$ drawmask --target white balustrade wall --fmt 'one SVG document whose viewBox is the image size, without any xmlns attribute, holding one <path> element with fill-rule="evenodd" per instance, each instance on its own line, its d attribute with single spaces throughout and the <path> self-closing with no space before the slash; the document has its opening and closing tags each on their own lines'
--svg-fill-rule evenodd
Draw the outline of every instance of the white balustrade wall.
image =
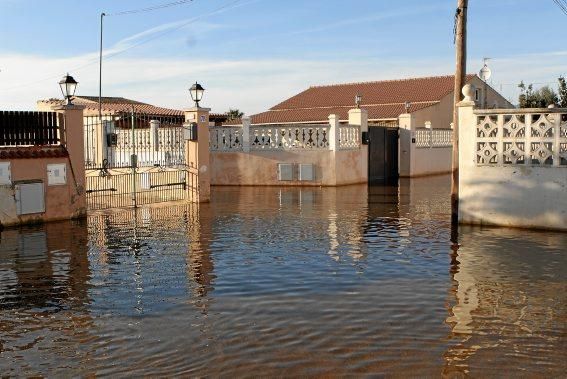
<svg viewBox="0 0 567 379">
<path fill-rule="evenodd" d="M 360 148 L 361 142 L 361 134 L 359 125 L 352 125 L 348 124 L 346 125 L 341 125 L 339 128 L 339 149 L 342 150 L 356 149 Z"/>
<path fill-rule="evenodd" d="M 475 145 L 477 165 L 540 165 L 567 166 L 567 113 L 521 113 L 509 112 L 496 114 L 483 111 L 475 111 L 476 121 L 476 138 Z"/>
<path fill-rule="evenodd" d="M 242 134 L 242 127 L 210 127 L 209 130 L 210 138 L 209 136 L 210 151 L 235 151 L 242 150 L 243 145 L 242 142 L 243 137 Z"/>
<path fill-rule="evenodd" d="M 416 138 L 415 147 L 418 148 L 437 148 L 452 147 L 452 129 L 420 128 L 415 128 L 415 140 Z"/>
<path fill-rule="evenodd" d="M 248 144 L 250 150 L 330 150 L 330 134 L 333 128 L 328 124 L 292 124 L 288 125 L 249 125 Z M 210 138 L 210 150 L 216 152 L 244 150 L 245 126 L 213 127 L 209 128 Z M 339 126 L 339 150 L 359 149 L 361 145 L 361 137 L 360 126 L 347 124 Z"/>
<path fill-rule="evenodd" d="M 525 109 L 503 109 L 475 110 L 473 100 L 464 100 L 459 105 L 459 218 L 462 223 L 487 224 L 533 228 L 567 229 L 567 109 L 551 108 Z M 466 88 L 465 99 L 472 98 L 470 89 Z"/>
</svg>

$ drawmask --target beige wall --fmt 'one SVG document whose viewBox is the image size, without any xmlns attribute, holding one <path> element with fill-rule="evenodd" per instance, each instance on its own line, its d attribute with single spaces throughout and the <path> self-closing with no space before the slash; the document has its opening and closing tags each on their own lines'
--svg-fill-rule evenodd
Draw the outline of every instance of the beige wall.
<svg viewBox="0 0 567 379">
<path fill-rule="evenodd" d="M 411 165 L 410 177 L 414 177 L 447 173 L 451 172 L 452 147 L 416 148 L 412 144 Z"/>
<path fill-rule="evenodd" d="M 414 177 L 447 173 L 451 172 L 452 147 L 424 148 L 416 148 L 415 144 L 411 143 L 412 132 L 417 128 L 423 128 L 428 120 L 431 122 L 432 129 L 450 129 L 453 115 L 453 91 L 441 99 L 440 102 L 434 105 L 411 113 L 411 117 L 408 115 L 401 115 L 399 120 L 400 130 L 399 163 L 401 177 Z M 511 108 L 514 106 L 490 86 L 486 86 L 488 107 L 491 108 L 495 105 L 499 108 Z M 469 83 L 473 85 L 482 92 L 485 90 L 484 83 L 480 78 L 474 77 Z M 476 105 L 481 107 L 483 98 L 481 93 L 481 99 Z"/>
<path fill-rule="evenodd" d="M 460 142 L 459 151 L 459 222 L 467 224 L 481 224 L 550 229 L 567 230 L 567 166 L 546 166 L 519 164 L 503 164 L 478 165 L 476 161 L 476 118 L 473 101 L 461 101 L 459 105 L 459 138 Z M 546 113 L 547 109 L 533 109 L 515 112 Z"/>
<path fill-rule="evenodd" d="M 0 185 L 0 224 L 7 226 L 29 223 L 66 219 L 80 217 L 86 215 L 84 190 L 77 190 L 78 183 L 74 180 L 68 158 L 48 158 L 46 159 L 14 159 L 10 161 L 12 182 L 14 184 L 20 181 L 39 180 L 43 181 L 45 198 L 45 212 L 28 215 L 16 215 L 16 209 L 15 190 L 14 185 Z M 67 183 L 63 185 L 48 185 L 47 164 L 65 164 L 67 173 Z"/>
<path fill-rule="evenodd" d="M 61 143 L 67 150 L 70 156 L 61 158 L 35 158 L 4 160 L 0 162 L 10 162 L 11 168 L 11 179 L 12 185 L 0 185 L 0 225 L 7 226 L 21 224 L 75 218 L 86 216 L 85 180 L 83 138 L 83 108 L 74 106 L 67 107 L 63 106 L 56 109 L 60 114 L 60 124 L 64 130 Z M 43 182 L 44 194 L 45 212 L 25 215 L 16 215 L 15 184 L 20 181 L 31 181 L 39 180 Z M 66 183 L 59 185 L 48 185 L 47 164 L 66 164 Z M 30 148 L 22 147 L 20 149 L 24 150 Z"/>
<path fill-rule="evenodd" d="M 367 182 L 367 156 L 364 152 L 367 147 L 363 146 L 361 150 L 349 150 L 335 151 L 325 150 L 303 151 L 253 151 L 249 153 L 239 152 L 211 152 L 210 158 L 211 164 L 211 185 L 260 185 L 313 186 L 330 186 L 363 183 Z M 278 181 L 277 168 L 277 163 L 294 163 L 313 164 L 315 169 L 315 181 Z"/>
</svg>

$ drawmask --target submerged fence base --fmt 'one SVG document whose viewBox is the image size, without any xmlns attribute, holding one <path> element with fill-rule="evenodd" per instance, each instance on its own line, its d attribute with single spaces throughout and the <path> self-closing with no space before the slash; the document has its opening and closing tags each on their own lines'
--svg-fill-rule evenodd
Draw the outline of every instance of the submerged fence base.
<svg viewBox="0 0 567 379">
<path fill-rule="evenodd" d="M 184 169 L 139 169 L 135 173 L 130 169 L 111 169 L 109 170 L 88 170 L 86 180 L 87 206 L 89 210 L 97 210 L 113 208 L 136 206 L 164 202 L 184 200 L 188 199 L 192 190 L 197 190 L 197 175 Z"/>
</svg>

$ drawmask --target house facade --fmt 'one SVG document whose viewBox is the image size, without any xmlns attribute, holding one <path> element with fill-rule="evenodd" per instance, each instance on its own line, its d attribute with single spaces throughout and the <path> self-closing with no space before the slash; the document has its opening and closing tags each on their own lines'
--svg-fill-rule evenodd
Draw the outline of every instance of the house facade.
<svg viewBox="0 0 567 379">
<path fill-rule="evenodd" d="M 447 75 L 406 79 L 313 86 L 272 107 L 269 110 L 250 116 L 251 125 L 306 124 L 326 124 L 330 114 L 336 115 L 342 125 L 348 122 L 348 112 L 355 104 L 355 97 L 360 96 L 359 107 L 366 110 L 368 115 L 369 157 L 369 180 L 395 179 L 399 176 L 408 177 L 445 173 L 450 171 L 451 163 L 451 126 L 453 115 L 453 99 L 454 75 Z M 466 75 L 466 83 L 475 86 L 475 104 L 481 108 L 512 108 L 513 105 L 489 85 L 485 83 L 476 75 Z"/>
</svg>

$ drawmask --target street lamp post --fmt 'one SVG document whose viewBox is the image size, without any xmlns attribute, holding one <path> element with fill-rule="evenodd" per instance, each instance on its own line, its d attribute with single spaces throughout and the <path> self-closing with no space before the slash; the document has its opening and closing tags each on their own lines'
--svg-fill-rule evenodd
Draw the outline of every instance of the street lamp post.
<svg viewBox="0 0 567 379">
<path fill-rule="evenodd" d="M 76 88 L 78 83 L 73 77 L 68 74 L 66 74 L 59 82 L 60 88 L 64 98 L 66 99 L 66 105 L 72 105 L 72 103 L 71 98 L 74 96 Z"/>
<path fill-rule="evenodd" d="M 203 95 L 205 89 L 197 82 L 194 83 L 189 90 L 192 99 L 195 103 L 195 107 L 199 108 L 199 103 L 202 99 Z"/>
<path fill-rule="evenodd" d="M 360 106 L 362 101 L 362 95 L 360 94 L 356 94 L 355 99 L 355 104 L 357 109 L 361 107 Z"/>
</svg>

